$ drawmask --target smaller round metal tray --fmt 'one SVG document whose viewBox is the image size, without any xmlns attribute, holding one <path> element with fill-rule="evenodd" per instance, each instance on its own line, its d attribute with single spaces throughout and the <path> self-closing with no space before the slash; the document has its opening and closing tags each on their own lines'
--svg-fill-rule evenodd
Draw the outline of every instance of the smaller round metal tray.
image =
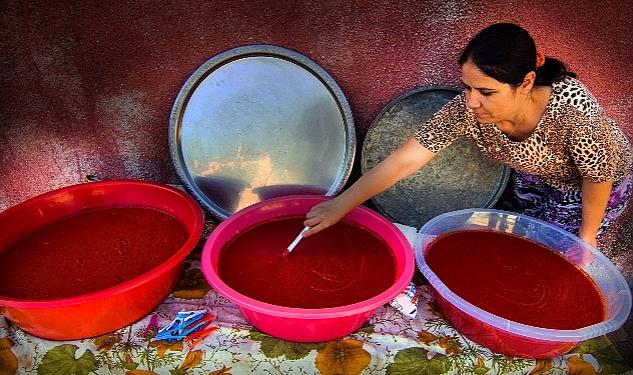
<svg viewBox="0 0 633 375">
<path fill-rule="evenodd" d="M 473 143 L 465 138 L 460 138 L 443 150 L 420 170 L 372 199 L 378 210 L 393 221 L 418 228 L 434 217 L 443 213 L 466 208 L 490 208 L 498 201 L 508 181 L 510 169 L 483 156 Z M 363 174 L 383 160 L 401 144 L 413 135 L 417 128 L 455 96 L 460 93 L 459 89 L 447 86 L 431 85 L 417 88 L 403 94 L 387 105 L 371 124 L 363 144 L 361 159 L 361 170 Z"/>
</svg>

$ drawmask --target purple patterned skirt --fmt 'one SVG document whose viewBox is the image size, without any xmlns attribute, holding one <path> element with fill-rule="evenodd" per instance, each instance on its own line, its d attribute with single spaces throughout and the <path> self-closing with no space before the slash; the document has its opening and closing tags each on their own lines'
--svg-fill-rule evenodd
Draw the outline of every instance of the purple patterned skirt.
<svg viewBox="0 0 633 375">
<path fill-rule="evenodd" d="M 499 208 L 528 215 L 556 225 L 572 233 L 577 235 L 582 221 L 582 208 L 581 191 L 560 189 L 552 187 L 536 176 L 519 171 L 513 169 L 506 193 L 499 205 Z M 621 215 L 633 192 L 633 179 L 630 173 L 625 179 L 613 186 L 604 217 L 600 229 L 600 233 L 614 220 Z"/>
</svg>

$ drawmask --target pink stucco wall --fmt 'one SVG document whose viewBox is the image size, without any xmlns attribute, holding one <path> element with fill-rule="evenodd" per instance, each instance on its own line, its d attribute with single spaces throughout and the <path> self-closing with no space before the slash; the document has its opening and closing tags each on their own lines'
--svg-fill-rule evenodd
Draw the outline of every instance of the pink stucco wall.
<svg viewBox="0 0 633 375">
<path fill-rule="evenodd" d="M 566 61 L 601 101 L 608 113 L 620 123 L 629 137 L 633 135 L 632 27 L 633 10 L 622 1 L 518 1 L 504 5 L 489 5 L 489 1 L 444 0 L 422 1 L 224 1 L 25 1 L 3 1 L 1 14 L 0 107 L 0 210 L 40 193 L 81 181 L 83 175 L 94 174 L 104 179 L 135 178 L 177 183 L 168 152 L 167 135 L 170 109 L 182 84 L 199 65 L 212 56 L 230 48 L 246 44 L 275 44 L 301 52 L 323 66 L 338 82 L 352 106 L 360 143 L 374 116 L 394 97 L 416 86 L 430 83 L 457 84 L 459 79 L 456 59 L 465 42 L 484 26 L 497 21 L 517 21 L 532 32 L 542 52 Z"/>
</svg>

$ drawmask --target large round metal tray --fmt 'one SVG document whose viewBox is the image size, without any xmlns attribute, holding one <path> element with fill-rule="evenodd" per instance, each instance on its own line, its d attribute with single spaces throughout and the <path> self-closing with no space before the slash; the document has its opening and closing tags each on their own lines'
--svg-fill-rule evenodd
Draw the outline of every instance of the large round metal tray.
<svg viewBox="0 0 633 375">
<path fill-rule="evenodd" d="M 426 165 L 418 171 L 371 200 L 380 212 L 394 221 L 418 228 L 434 217 L 443 213 L 466 208 L 488 208 L 494 206 L 503 192 L 509 177 L 510 169 L 487 158 L 466 138 L 460 138 L 443 150 Z M 450 86 L 431 85 L 414 89 L 400 96 L 387 105 L 371 124 L 363 144 L 361 160 L 361 169 L 363 174 L 384 159 L 415 132 L 419 126 L 427 120 L 447 102 L 461 91 Z"/>
<path fill-rule="evenodd" d="M 327 72 L 304 55 L 281 47 L 268 45 L 250 45 L 235 48 L 214 56 L 198 68 L 188 79 L 178 94 L 171 113 L 169 135 L 171 157 L 177 173 L 186 189 L 198 200 L 205 209 L 220 220 L 245 207 L 265 199 L 289 194 L 336 194 L 341 190 L 349 177 L 355 153 L 356 141 L 351 109 L 341 89 Z"/>
</svg>

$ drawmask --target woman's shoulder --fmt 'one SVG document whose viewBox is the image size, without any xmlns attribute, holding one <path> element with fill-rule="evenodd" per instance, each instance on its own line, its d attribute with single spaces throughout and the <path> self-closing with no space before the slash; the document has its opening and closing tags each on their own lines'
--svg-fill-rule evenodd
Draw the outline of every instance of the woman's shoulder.
<svg viewBox="0 0 633 375">
<path fill-rule="evenodd" d="M 552 86 L 552 100 L 555 107 L 570 107 L 586 115 L 590 116 L 602 114 L 603 110 L 602 108 L 596 99 L 585 85 L 577 79 L 569 76 L 567 76 L 562 79 L 553 83 Z"/>
</svg>

